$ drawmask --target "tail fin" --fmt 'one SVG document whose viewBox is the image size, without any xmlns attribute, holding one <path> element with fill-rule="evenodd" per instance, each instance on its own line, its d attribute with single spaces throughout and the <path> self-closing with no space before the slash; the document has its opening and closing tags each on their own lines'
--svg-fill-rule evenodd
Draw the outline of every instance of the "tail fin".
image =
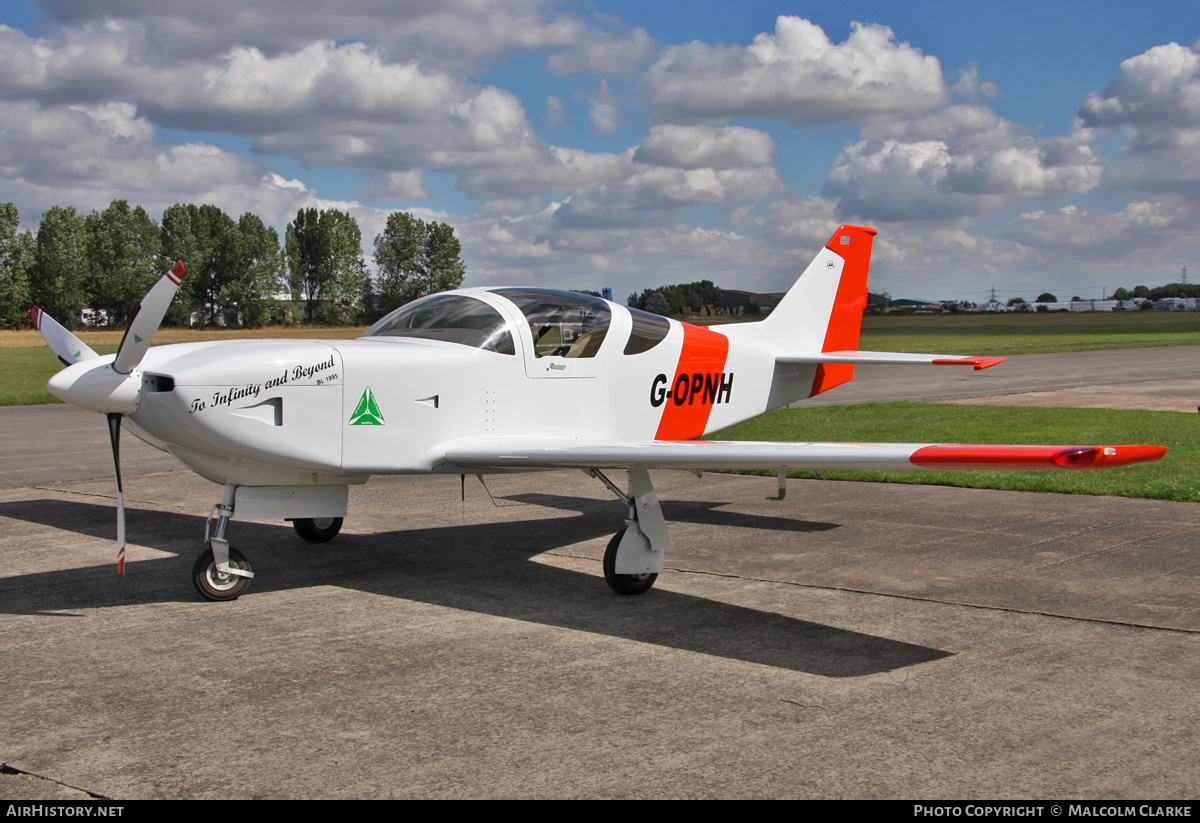
<svg viewBox="0 0 1200 823">
<path fill-rule="evenodd" d="M 816 256 L 768 317 L 756 326 L 755 336 L 778 347 L 781 352 L 800 354 L 857 350 L 867 298 L 867 278 L 875 229 L 843 224 L 834 234 L 830 241 Z M 818 365 L 810 397 L 853 379 L 854 365 L 825 363 Z"/>
</svg>

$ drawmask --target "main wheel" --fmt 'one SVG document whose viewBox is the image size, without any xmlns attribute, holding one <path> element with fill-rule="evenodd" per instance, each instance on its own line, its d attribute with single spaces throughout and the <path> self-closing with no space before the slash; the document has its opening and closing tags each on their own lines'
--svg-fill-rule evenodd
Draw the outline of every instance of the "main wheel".
<svg viewBox="0 0 1200 823">
<path fill-rule="evenodd" d="M 193 581 L 197 590 L 204 598 L 214 601 L 228 601 L 235 600 L 247 591 L 252 579 L 218 571 L 211 549 L 207 549 L 198 556 L 193 568 Z M 250 564 L 238 550 L 229 547 L 229 561 L 232 566 L 247 571 L 252 571 Z"/>
<path fill-rule="evenodd" d="M 319 543 L 331 541 L 339 532 L 343 524 L 343 517 L 335 518 L 305 518 L 292 520 L 293 526 L 297 534 L 305 541 L 311 543 Z"/>
<path fill-rule="evenodd" d="M 657 573 L 652 573 L 633 575 L 616 573 L 615 569 L 617 552 L 622 538 L 628 529 L 628 527 L 613 536 L 606 549 L 603 561 L 603 570 L 606 582 L 617 593 L 623 595 L 633 595 L 645 593 L 653 587 L 657 577 Z"/>
</svg>

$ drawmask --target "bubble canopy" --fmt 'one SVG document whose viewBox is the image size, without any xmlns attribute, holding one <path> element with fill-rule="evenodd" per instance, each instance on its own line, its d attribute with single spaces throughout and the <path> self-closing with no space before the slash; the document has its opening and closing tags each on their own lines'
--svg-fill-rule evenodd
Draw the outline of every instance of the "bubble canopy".
<svg viewBox="0 0 1200 823">
<path fill-rule="evenodd" d="M 610 327 L 612 316 L 611 308 L 605 300 L 580 293 L 531 288 L 495 288 L 494 293 L 511 301 L 522 313 L 528 322 L 534 345 L 535 357 L 593 358 L 599 350 Z"/>
<path fill-rule="evenodd" d="M 505 318 L 494 308 L 481 300 L 460 294 L 435 294 L 409 303 L 393 311 L 362 333 L 359 338 L 384 337 L 404 337 L 443 341 L 508 355 L 515 355 L 515 344 Z"/>
</svg>

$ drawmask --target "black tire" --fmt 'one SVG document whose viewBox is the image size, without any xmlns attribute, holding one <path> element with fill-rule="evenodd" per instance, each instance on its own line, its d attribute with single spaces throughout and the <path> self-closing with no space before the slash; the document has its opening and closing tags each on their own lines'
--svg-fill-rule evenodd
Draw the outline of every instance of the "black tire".
<svg viewBox="0 0 1200 823">
<path fill-rule="evenodd" d="M 293 526 L 297 534 L 305 541 L 311 543 L 319 543 L 328 542 L 338 535 L 343 524 L 343 517 L 335 518 L 305 518 L 292 520 Z"/>
<path fill-rule="evenodd" d="M 603 561 L 603 570 L 606 581 L 612 590 L 621 595 L 632 595 L 643 594 L 652 588 L 657 578 L 656 573 L 638 575 L 616 574 L 615 569 L 617 552 L 622 538 L 628 527 L 613 536 L 606 549 Z"/>
<path fill-rule="evenodd" d="M 211 549 L 207 549 L 198 556 L 193 568 L 193 582 L 198 592 L 205 598 L 212 601 L 228 601 L 235 600 L 247 591 L 251 582 L 251 578 L 217 572 L 216 563 Z M 237 568 L 247 571 L 252 571 L 250 564 L 238 550 L 229 547 L 229 562 Z"/>
</svg>

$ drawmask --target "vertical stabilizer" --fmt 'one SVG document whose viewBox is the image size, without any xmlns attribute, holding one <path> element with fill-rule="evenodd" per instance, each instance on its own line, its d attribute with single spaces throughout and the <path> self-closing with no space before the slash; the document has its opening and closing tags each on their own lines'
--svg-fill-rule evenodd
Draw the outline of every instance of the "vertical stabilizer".
<svg viewBox="0 0 1200 823">
<path fill-rule="evenodd" d="M 754 328 L 755 337 L 776 347 L 782 355 L 857 350 L 863 315 L 867 302 L 867 279 L 875 229 L 844 224 L 836 231 L 827 245 L 819 252 L 771 314 Z M 816 367 L 810 397 L 853 379 L 854 366 L 845 364 L 821 364 Z"/>
</svg>

